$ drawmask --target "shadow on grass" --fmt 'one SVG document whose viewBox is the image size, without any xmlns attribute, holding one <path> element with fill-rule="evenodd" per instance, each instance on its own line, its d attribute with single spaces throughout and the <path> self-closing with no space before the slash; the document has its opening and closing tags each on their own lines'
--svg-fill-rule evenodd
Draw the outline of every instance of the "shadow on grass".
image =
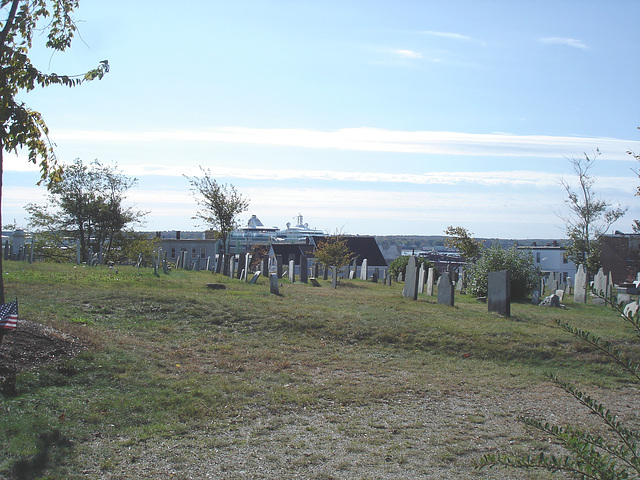
<svg viewBox="0 0 640 480">
<path fill-rule="evenodd" d="M 61 434 L 59 430 L 54 430 L 51 432 L 44 432 L 39 435 L 38 439 L 37 452 L 30 457 L 17 460 L 12 469 L 13 477 L 19 480 L 25 480 L 40 477 L 49 464 L 51 456 L 51 452 L 54 447 L 65 449 L 69 448 L 71 445 L 70 441 Z"/>
</svg>

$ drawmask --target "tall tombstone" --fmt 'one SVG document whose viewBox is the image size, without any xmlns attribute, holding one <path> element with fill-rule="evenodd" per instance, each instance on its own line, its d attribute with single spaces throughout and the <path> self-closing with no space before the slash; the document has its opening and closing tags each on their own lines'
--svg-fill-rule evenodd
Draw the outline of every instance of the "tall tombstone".
<svg viewBox="0 0 640 480">
<path fill-rule="evenodd" d="M 602 296 L 606 297 L 608 290 L 608 278 L 605 274 L 603 268 L 600 268 L 598 272 L 594 278 L 594 289 L 597 296 L 593 300 L 594 304 L 602 305 L 606 305 L 606 300 L 599 297 Z"/>
<path fill-rule="evenodd" d="M 392 284 L 392 276 L 391 274 L 387 274 L 386 276 L 385 283 L 387 286 L 391 286 Z"/>
<path fill-rule="evenodd" d="M 434 267 L 430 267 L 428 271 L 426 286 L 425 290 L 427 296 L 433 296 L 435 280 L 435 269 Z"/>
<path fill-rule="evenodd" d="M 364 258 L 366 259 L 363 259 L 361 267 L 361 280 L 362 280 L 366 281 L 368 278 L 368 259 Z"/>
<path fill-rule="evenodd" d="M 237 279 L 241 279 L 245 264 L 246 258 L 246 254 L 244 253 L 240 253 L 238 259 L 238 265 L 237 269 L 236 276 Z"/>
<path fill-rule="evenodd" d="M 372 277 L 372 282 L 374 283 L 378 283 L 379 273 L 379 272 L 378 268 L 375 268 Z"/>
<path fill-rule="evenodd" d="M 283 256 L 281 255 L 276 255 L 276 273 L 278 278 L 282 278 L 283 274 Z"/>
<path fill-rule="evenodd" d="M 211 269 L 211 257 L 209 256 L 208 255 L 206 259 L 205 270 L 208 271 Z"/>
<path fill-rule="evenodd" d="M 267 276 L 269 273 L 269 258 L 268 256 L 264 256 L 262 259 L 261 266 L 261 271 L 262 275 Z"/>
<path fill-rule="evenodd" d="M 465 274 L 464 270 L 462 270 L 459 275 L 456 285 L 456 290 L 461 293 L 464 289 L 465 279 Z"/>
<path fill-rule="evenodd" d="M 269 275 L 270 294 L 279 295 L 279 277 L 274 273 Z"/>
<path fill-rule="evenodd" d="M 246 254 L 244 262 L 244 282 L 248 281 L 248 279 L 250 267 L 252 256 L 251 254 Z"/>
<path fill-rule="evenodd" d="M 424 293 L 425 280 L 426 272 L 425 264 L 421 263 L 420 265 L 418 277 L 418 294 L 420 294 Z"/>
<path fill-rule="evenodd" d="M 417 300 L 418 290 L 418 265 L 417 258 L 413 255 L 409 257 L 408 262 L 406 269 L 406 277 L 404 287 L 402 293 L 404 297 L 414 299 L 412 300 Z"/>
<path fill-rule="evenodd" d="M 351 269 L 349 269 L 349 274 L 348 278 L 349 280 L 353 280 L 355 277 L 355 270 Z"/>
<path fill-rule="evenodd" d="M 510 311 L 511 294 L 510 283 L 510 273 L 507 269 L 502 271 L 492 272 L 488 273 L 488 292 L 487 296 L 488 310 L 490 312 L 495 312 L 503 316 L 510 317 Z"/>
<path fill-rule="evenodd" d="M 300 282 L 304 283 L 308 283 L 308 260 L 306 256 L 307 255 L 301 255 L 300 260 Z"/>
<path fill-rule="evenodd" d="M 357 263 L 357 259 L 355 259 L 349 264 L 348 271 L 348 278 L 350 279 L 354 279 L 357 273 L 357 268 L 358 270 Z"/>
<path fill-rule="evenodd" d="M 547 288 L 551 293 L 553 293 L 558 289 L 559 285 L 559 276 L 558 272 L 551 272 L 550 274 L 548 283 Z"/>
<path fill-rule="evenodd" d="M 575 275 L 574 286 L 574 303 L 586 303 L 587 295 L 587 274 L 584 265 L 579 265 Z"/>
<path fill-rule="evenodd" d="M 223 254 L 219 253 L 215 255 L 215 273 L 217 273 L 217 274 L 221 273 L 223 269 L 222 264 L 223 264 L 222 255 Z"/>
<path fill-rule="evenodd" d="M 454 299 L 455 291 L 454 286 L 451 279 L 450 272 L 443 272 L 440 276 L 437 282 L 437 303 L 452 306 L 454 306 Z"/>
<path fill-rule="evenodd" d="M 222 274 L 225 276 L 229 276 L 230 268 L 230 257 L 232 257 L 228 254 L 222 254 L 221 263 L 222 261 Z"/>
<path fill-rule="evenodd" d="M 235 278 L 236 274 L 236 262 L 235 255 L 230 255 L 229 258 L 229 278 Z"/>
<path fill-rule="evenodd" d="M 289 269 L 288 273 L 289 281 L 292 283 L 296 282 L 295 281 L 295 260 L 289 260 Z"/>
</svg>

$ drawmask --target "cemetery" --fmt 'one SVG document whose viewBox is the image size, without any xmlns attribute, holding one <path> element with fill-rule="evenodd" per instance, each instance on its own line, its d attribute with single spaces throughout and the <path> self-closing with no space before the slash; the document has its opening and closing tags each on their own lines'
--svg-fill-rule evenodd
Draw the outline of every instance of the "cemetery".
<svg viewBox="0 0 640 480">
<path fill-rule="evenodd" d="M 81 467 L 88 477 L 168 478 L 180 470 L 195 478 L 218 477 L 251 478 L 243 472 L 263 472 L 265 478 L 505 478 L 503 469 L 476 470 L 475 464 L 489 452 L 540 447 L 539 436 L 516 420 L 518 415 L 532 414 L 569 421 L 577 417 L 582 424 L 599 428 L 592 415 L 574 406 L 574 399 L 548 381 L 547 371 L 569 376 L 629 419 L 637 418 L 635 394 L 612 360 L 584 348 L 579 340 L 556 327 L 556 319 L 587 327 L 598 335 L 615 338 L 631 355 L 638 350 L 637 338 L 620 321 L 618 313 L 593 293 L 615 294 L 628 303 L 627 311 L 637 311 L 637 285 L 617 286 L 603 270 L 588 284 L 580 266 L 570 284 L 554 274 L 542 277 L 528 299 L 511 299 L 509 270 L 489 273 L 486 298 L 468 293 L 466 272 L 438 272 L 409 257 L 405 273 L 397 278 L 362 257 L 339 271 L 319 265 L 303 248 L 298 257 L 277 254 L 254 260 L 250 255 L 215 255 L 199 268 L 187 261 L 168 269 L 161 254 L 153 266 L 57 265 L 16 259 L 5 261 L 7 291 L 19 297 L 22 328 L 6 335 L 0 349 L 1 403 L 4 410 L 23 413 L 0 424 L 4 434 L 20 424 L 21 436 L 4 435 L 3 450 L 10 453 L 0 464 L 0 472 L 29 475 L 52 472 L 52 478 L 64 478 Z M 508 478 L 546 478 L 527 471 L 511 471 Z M 557 444 L 543 443 L 545 452 L 559 453 Z M 37 399 L 47 399 L 36 410 L 26 408 Z M 47 448 L 47 461 L 42 462 L 42 448 Z"/>
</svg>

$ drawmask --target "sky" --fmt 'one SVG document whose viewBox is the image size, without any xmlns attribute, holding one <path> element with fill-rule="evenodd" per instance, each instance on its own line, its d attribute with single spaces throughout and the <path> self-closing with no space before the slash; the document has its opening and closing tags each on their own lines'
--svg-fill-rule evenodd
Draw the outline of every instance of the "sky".
<svg viewBox="0 0 640 480">
<path fill-rule="evenodd" d="M 202 166 L 219 182 L 232 185 L 251 202 L 248 210 L 237 217 L 242 225 L 254 214 L 266 225 L 283 227 L 301 214 L 309 226 L 331 233 L 370 235 L 442 235 L 448 225 L 463 226 L 480 238 L 565 238 L 564 218 L 568 215 L 561 179 L 576 185 L 570 159 L 599 154 L 593 169 L 595 191 L 605 200 L 628 207 L 627 214 L 612 229 L 630 233 L 633 220 L 640 218 L 640 197 L 635 197 L 640 166 L 627 151 L 640 152 L 640 3 L 636 0 L 570 1 L 290 0 L 248 1 L 82 0 L 75 16 L 80 31 L 69 51 L 53 54 L 36 44 L 31 52 L 35 64 L 45 72 L 81 74 L 107 58 L 112 69 L 104 79 L 72 88 L 54 86 L 18 95 L 20 99 L 45 117 L 58 159 L 64 164 L 79 158 L 88 163 L 96 159 L 138 180 L 125 199 L 126 206 L 149 212 L 137 230 L 205 230 L 194 217 L 198 208 L 186 176 L 202 176 Z M 28 229 L 25 204 L 46 204 L 46 188 L 37 186 L 39 171 L 23 154 L 9 155 L 4 160 L 3 221 Z"/>
</svg>

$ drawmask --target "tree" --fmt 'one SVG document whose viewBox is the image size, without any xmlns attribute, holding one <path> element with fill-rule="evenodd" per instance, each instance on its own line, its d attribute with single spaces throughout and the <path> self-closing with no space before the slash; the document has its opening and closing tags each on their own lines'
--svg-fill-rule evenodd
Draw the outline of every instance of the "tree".
<svg viewBox="0 0 640 480">
<path fill-rule="evenodd" d="M 526 298 L 537 284 L 540 277 L 540 271 L 535 267 L 531 253 L 527 250 L 519 250 L 516 245 L 509 249 L 504 249 L 499 245 L 495 245 L 484 250 L 482 255 L 474 264 L 470 265 L 467 271 L 468 275 L 468 291 L 479 297 L 485 297 L 488 292 L 488 276 L 490 272 L 506 270 L 510 271 L 512 297 L 518 299 Z"/>
<path fill-rule="evenodd" d="M 389 268 L 389 274 L 396 278 L 401 272 L 404 279 L 406 276 L 406 269 L 408 264 L 409 256 L 405 255 L 397 258 L 390 263 Z M 425 258 L 419 256 L 417 257 L 418 263 L 418 267 L 422 264 L 424 264 L 427 271 L 431 268 L 433 268 L 434 264 Z M 436 276 L 437 274 L 437 268 L 436 270 Z"/>
<path fill-rule="evenodd" d="M 96 161 L 87 166 L 79 158 L 72 164 L 65 167 L 60 180 L 50 186 L 48 206 L 29 204 L 25 207 L 29 217 L 29 224 L 45 241 L 41 253 L 50 259 L 56 260 L 68 257 L 69 238 L 75 239 L 80 245 L 81 258 L 86 259 L 90 248 L 96 253 L 102 249 L 105 260 L 116 260 L 114 241 L 123 239 L 119 235 L 131 224 L 140 223 L 146 212 L 135 211 L 130 207 L 124 207 L 123 202 L 129 189 L 136 185 L 138 179 L 126 177 L 114 167 L 105 166 Z"/>
<path fill-rule="evenodd" d="M 335 236 L 328 237 L 318 243 L 314 252 L 314 254 L 317 260 L 327 267 L 335 267 L 335 273 L 342 268 L 350 264 L 357 256 L 349 249 L 345 238 L 336 234 Z"/>
<path fill-rule="evenodd" d="M 227 246 L 228 236 L 236 226 L 236 216 L 248 209 L 249 201 L 236 191 L 234 185 L 220 184 L 211 176 L 210 170 L 199 167 L 204 174 L 202 178 L 185 176 L 191 184 L 191 189 L 198 204 L 202 207 L 193 218 L 201 218 L 214 232 L 215 237 L 221 240 L 223 245 L 223 251 L 227 253 Z"/>
<path fill-rule="evenodd" d="M 446 247 L 457 249 L 464 258 L 469 262 L 475 262 L 481 252 L 483 245 L 476 239 L 472 238 L 473 234 L 463 227 L 457 226 L 459 227 L 448 226 L 445 231 L 445 235 L 449 236 L 444 241 Z"/>
<path fill-rule="evenodd" d="M 596 273 L 600 266 L 599 246 L 601 237 L 608 231 L 612 224 L 623 216 L 627 209 L 620 206 L 613 206 L 605 200 L 598 198 L 593 188 L 596 179 L 589 173 L 600 153 L 597 149 L 593 157 L 589 157 L 585 152 L 584 157 L 573 157 L 568 159 L 572 166 L 578 181 L 577 191 L 565 180 L 561 178 L 561 183 L 567 194 L 565 201 L 571 211 L 570 216 L 563 218 L 570 243 L 565 252 L 565 256 L 577 265 L 583 264 L 590 274 Z"/>
<path fill-rule="evenodd" d="M 23 147 L 27 149 L 29 161 L 36 163 L 40 161 L 41 180 L 50 184 L 60 178 L 61 170 L 57 165 L 56 159 L 46 123 L 40 113 L 30 108 L 16 98 L 20 91 L 30 92 L 37 86 L 44 87 L 55 84 L 73 87 L 90 80 L 101 79 L 109 70 L 108 60 L 101 61 L 97 68 L 90 70 L 83 75 L 71 76 L 43 73 L 32 63 L 29 57 L 34 33 L 46 36 L 45 46 L 53 51 L 64 51 L 70 46 L 77 28 L 72 15 L 78 4 L 79 0 L 0 0 L 0 10 L 5 19 L 0 24 L 0 205 L 1 210 L 3 161 L 3 152 L 16 152 Z M 4 303 L 4 292 L 3 275 L 0 275 L 0 303 Z M 0 273 L 2 270 L 2 256 L 0 256 Z"/>
</svg>

